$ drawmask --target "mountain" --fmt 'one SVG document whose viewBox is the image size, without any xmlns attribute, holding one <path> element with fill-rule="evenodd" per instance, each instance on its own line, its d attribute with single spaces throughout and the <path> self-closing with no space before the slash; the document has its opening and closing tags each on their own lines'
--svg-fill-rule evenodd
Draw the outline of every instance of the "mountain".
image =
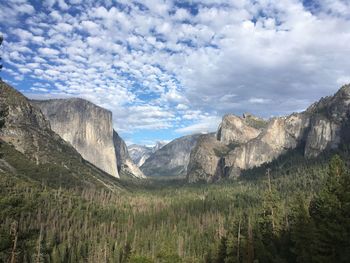
<svg viewBox="0 0 350 263">
<path fill-rule="evenodd" d="M 80 154 L 68 143 L 63 140 L 59 135 L 52 131 L 49 122 L 39 108 L 32 104 L 26 97 L 4 82 L 0 80 L 0 134 L 1 154 L 0 169 L 15 177 L 19 176 L 27 180 L 32 180 L 43 182 L 53 187 L 59 187 L 63 186 L 70 187 L 88 188 L 95 187 L 107 187 L 114 190 L 120 184 L 115 179 L 82 158 Z"/>
<path fill-rule="evenodd" d="M 143 145 L 139 145 L 135 144 L 129 145 L 128 149 L 130 156 L 134 163 L 136 163 L 138 167 L 142 166 L 147 159 L 155 152 L 168 143 L 159 141 L 157 142 L 156 142 L 155 146 L 151 147 Z"/>
<path fill-rule="evenodd" d="M 153 153 L 144 163 L 141 167 L 141 169 L 146 176 L 185 176 L 187 171 L 187 167 L 191 151 L 195 145 L 200 135 L 197 134 L 181 137 L 172 141 Z"/>
<path fill-rule="evenodd" d="M 114 131 L 113 134 L 113 141 L 115 149 L 117 161 L 117 165 L 119 174 L 131 177 L 141 178 L 145 178 L 145 176 L 139 168 L 133 161 L 130 157 L 127 146 L 123 139 L 120 137 L 116 131 Z"/>
<path fill-rule="evenodd" d="M 52 130 L 59 134 L 63 139 L 71 144 L 82 156 L 82 157 L 101 169 L 115 177 L 119 177 L 117 166 L 117 162 L 113 140 L 113 134 L 112 113 L 88 101 L 81 99 L 74 98 L 72 99 L 55 99 L 43 101 L 31 101 L 38 106 L 50 122 Z"/>
<path fill-rule="evenodd" d="M 139 178 L 144 178 L 145 176 L 129 157 L 125 143 L 115 130 L 113 130 L 112 116 L 111 112 L 92 103 L 86 100 L 78 98 L 70 99 L 35 100 L 31 102 L 39 107 L 50 122 L 52 129 L 75 148 L 84 158 L 106 172 L 118 178 L 121 171 L 124 175 Z"/>
<path fill-rule="evenodd" d="M 234 177 L 239 176 L 241 171 L 260 166 L 265 163 L 268 163 L 290 150 L 300 148 L 306 158 L 316 157 L 324 151 L 338 148 L 342 140 L 346 139 L 349 133 L 350 99 L 350 85 L 345 85 L 333 96 L 323 98 L 318 102 L 310 106 L 306 111 L 299 113 L 294 113 L 288 116 L 284 117 L 273 118 L 267 121 L 248 115 L 241 117 L 233 115 L 228 115 L 224 116 L 217 133 L 216 139 L 202 136 L 198 143 L 191 153 L 190 161 L 187 176 L 189 181 L 193 182 L 201 180 L 212 181 L 225 177 Z"/>
</svg>

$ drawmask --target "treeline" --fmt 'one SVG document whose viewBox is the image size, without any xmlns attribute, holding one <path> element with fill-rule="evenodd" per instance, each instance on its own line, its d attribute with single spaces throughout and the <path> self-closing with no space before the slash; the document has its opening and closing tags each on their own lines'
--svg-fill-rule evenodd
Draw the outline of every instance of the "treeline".
<svg viewBox="0 0 350 263">
<path fill-rule="evenodd" d="M 305 193 L 298 193 L 291 210 L 284 218 L 280 216 L 283 212 L 279 206 L 279 196 L 270 180 L 270 170 L 267 171 L 268 181 L 268 187 L 263 197 L 263 205 L 259 214 L 252 215 L 249 211 L 232 219 L 232 224 L 226 235 L 222 236 L 218 245 L 206 255 L 205 262 L 210 263 L 261 262 L 297 262 L 301 263 L 322 262 L 326 263 L 335 262 L 349 262 L 350 258 L 350 174 L 341 158 L 337 154 L 330 162 L 327 177 L 319 193 L 310 200 Z"/>
<path fill-rule="evenodd" d="M 225 181 L 212 185 L 184 185 L 182 181 L 178 183 L 162 181 L 153 181 L 144 186 L 130 182 L 123 182 L 128 190 L 115 193 L 105 189 L 65 187 L 64 182 L 52 186 L 36 179 L 40 177 L 41 169 L 35 169 L 20 156 L 6 148 L 1 148 L 0 167 L 0 262 L 115 262 L 119 263 L 136 262 L 326 262 L 345 262 L 349 255 L 349 179 L 348 170 L 339 157 L 334 157 L 328 168 L 326 161 L 297 161 L 299 157 L 291 156 L 277 161 L 263 170 L 255 170 L 256 175 L 248 180 Z"/>
</svg>

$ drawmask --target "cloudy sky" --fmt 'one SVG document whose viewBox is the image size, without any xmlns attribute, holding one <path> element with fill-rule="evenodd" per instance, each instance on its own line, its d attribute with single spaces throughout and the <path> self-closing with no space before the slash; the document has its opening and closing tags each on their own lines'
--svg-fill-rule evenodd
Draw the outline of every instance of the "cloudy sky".
<svg viewBox="0 0 350 263">
<path fill-rule="evenodd" d="M 107 0 L 103 1 L 89 0 L 9 0 L 0 2 L 0 29 L 5 39 L 2 49 L 3 65 L 2 78 L 32 98 L 83 97 L 112 111 L 114 116 L 114 126 L 127 142 L 150 144 L 157 140 L 169 140 L 184 135 L 199 132 L 214 131 L 224 114 L 249 112 L 266 118 L 302 110 L 320 97 L 332 94 L 343 84 L 350 82 L 350 0 L 200 0 L 184 1 L 152 0 Z"/>
</svg>

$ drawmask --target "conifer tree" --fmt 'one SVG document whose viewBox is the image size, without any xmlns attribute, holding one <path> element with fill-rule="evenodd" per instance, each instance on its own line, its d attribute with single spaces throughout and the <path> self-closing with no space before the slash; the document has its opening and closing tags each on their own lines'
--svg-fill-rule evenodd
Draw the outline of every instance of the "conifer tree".
<svg viewBox="0 0 350 263">
<path fill-rule="evenodd" d="M 223 237 L 221 237 L 220 243 L 218 249 L 217 255 L 215 263 L 220 263 L 225 262 L 225 260 L 227 256 L 227 239 L 224 235 Z"/>
<path fill-rule="evenodd" d="M 349 190 L 349 174 L 346 172 L 344 163 L 340 157 L 337 155 L 331 159 L 329 166 L 329 172 L 322 190 L 316 198 L 310 203 L 310 214 L 315 224 L 316 231 L 315 233 L 316 237 L 313 246 L 313 254 L 316 262 L 348 262 L 350 253 L 349 228 L 349 203 L 350 201 L 348 192 L 343 192 Z"/>
<path fill-rule="evenodd" d="M 309 215 L 307 205 L 303 199 L 302 195 L 298 195 L 296 202 L 296 206 L 294 210 L 292 221 L 291 233 L 291 237 L 293 244 L 292 252 L 295 256 L 296 263 L 306 263 L 311 262 L 311 244 L 313 239 L 313 235 L 311 219 Z"/>
</svg>

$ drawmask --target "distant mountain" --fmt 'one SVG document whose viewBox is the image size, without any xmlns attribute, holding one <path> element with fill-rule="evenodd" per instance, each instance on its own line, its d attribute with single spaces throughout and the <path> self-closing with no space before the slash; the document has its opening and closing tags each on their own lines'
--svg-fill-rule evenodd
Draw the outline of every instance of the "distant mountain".
<svg viewBox="0 0 350 263">
<path fill-rule="evenodd" d="M 115 149 L 117 160 L 117 165 L 119 173 L 122 176 L 126 176 L 140 178 L 145 178 L 145 176 L 139 168 L 133 161 L 130 157 L 127 146 L 123 139 L 120 137 L 116 131 L 114 131 L 113 134 L 113 141 Z"/>
<path fill-rule="evenodd" d="M 155 146 L 151 147 L 143 145 L 141 145 L 133 144 L 128 146 L 128 150 L 131 158 L 138 167 L 141 167 L 148 158 L 155 152 L 160 149 L 165 145 L 168 143 L 159 141 L 157 142 L 156 142 Z"/>
<path fill-rule="evenodd" d="M 0 170 L 6 170 L 15 176 L 23 176 L 28 179 L 45 182 L 49 185 L 57 187 L 66 185 L 68 187 L 107 187 L 113 190 L 119 183 L 115 179 L 82 158 L 80 154 L 68 143 L 52 130 L 49 122 L 39 108 L 31 104 L 27 98 L 4 82 L 0 80 L 0 136 L 1 152 L 0 156 L 1 160 L 0 165 Z"/>
<path fill-rule="evenodd" d="M 144 163 L 141 167 L 141 169 L 146 176 L 185 176 L 187 171 L 187 167 L 189 160 L 191 151 L 196 144 L 199 134 L 195 134 L 178 138 L 172 141 L 154 152 Z"/>
<path fill-rule="evenodd" d="M 50 122 L 52 129 L 75 148 L 84 158 L 104 171 L 114 176 L 119 178 L 119 172 L 122 171 L 124 175 L 140 178 L 145 177 L 142 173 L 129 157 L 127 151 L 125 151 L 125 143 L 113 129 L 112 116 L 111 112 L 92 103 L 86 100 L 78 98 L 62 99 L 39 100 L 32 101 L 32 103 L 39 107 Z"/>
<path fill-rule="evenodd" d="M 228 115 L 224 116 L 217 133 L 216 138 L 203 136 L 199 139 L 198 143 L 191 153 L 187 176 L 189 181 L 193 182 L 201 180 L 210 181 L 214 181 L 226 177 L 234 177 L 239 176 L 241 171 L 260 166 L 265 163 L 268 163 L 290 150 L 297 149 L 301 149 L 306 159 L 316 157 L 325 151 L 337 149 L 342 142 L 349 139 L 350 129 L 350 85 L 345 85 L 334 96 L 323 98 L 318 102 L 310 106 L 306 111 L 299 113 L 294 113 L 285 117 L 273 118 L 268 121 L 249 115 L 241 117 L 233 115 Z"/>
</svg>

